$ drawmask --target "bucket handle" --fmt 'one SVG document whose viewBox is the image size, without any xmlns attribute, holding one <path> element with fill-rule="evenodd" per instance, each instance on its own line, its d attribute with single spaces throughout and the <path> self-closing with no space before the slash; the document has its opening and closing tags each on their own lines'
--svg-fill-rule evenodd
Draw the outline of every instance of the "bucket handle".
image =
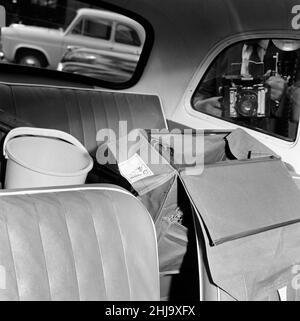
<svg viewBox="0 0 300 321">
<path fill-rule="evenodd" d="M 7 135 L 4 141 L 3 146 L 3 154 L 7 159 L 8 157 L 6 153 L 6 145 L 8 141 L 17 136 L 31 135 L 45 137 L 49 137 L 58 138 L 70 143 L 82 150 L 82 151 L 87 152 L 86 148 L 74 137 L 71 135 L 65 132 L 59 130 L 49 129 L 30 127 L 17 127 L 19 128 L 12 129 Z"/>
</svg>

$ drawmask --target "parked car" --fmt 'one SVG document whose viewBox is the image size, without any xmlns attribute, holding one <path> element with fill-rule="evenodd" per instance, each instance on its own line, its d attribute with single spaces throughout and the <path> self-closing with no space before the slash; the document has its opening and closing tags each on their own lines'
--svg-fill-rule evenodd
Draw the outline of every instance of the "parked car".
<svg viewBox="0 0 300 321">
<path fill-rule="evenodd" d="M 112 82 L 117 83 L 128 81 L 132 76 L 136 68 L 139 59 L 138 55 L 127 53 L 126 54 L 117 52 L 108 52 L 104 50 L 98 50 L 86 48 L 70 47 L 62 59 L 58 66 L 59 71 L 69 72 L 84 75 L 90 77 Z"/>
<path fill-rule="evenodd" d="M 11 26 L 2 28 L 1 33 L 1 39 L 5 58 L 10 62 L 38 67 L 48 67 L 55 70 L 69 46 L 81 46 L 101 50 L 108 56 L 111 54 L 112 56 L 119 55 L 119 57 L 130 55 L 135 56 L 137 60 L 142 49 L 145 38 L 145 33 L 143 27 L 132 19 L 120 14 L 103 10 L 82 8 L 78 10 L 77 14 L 73 20 L 65 30 L 61 29 L 52 29 L 41 27 L 18 24 L 12 24 Z"/>
</svg>

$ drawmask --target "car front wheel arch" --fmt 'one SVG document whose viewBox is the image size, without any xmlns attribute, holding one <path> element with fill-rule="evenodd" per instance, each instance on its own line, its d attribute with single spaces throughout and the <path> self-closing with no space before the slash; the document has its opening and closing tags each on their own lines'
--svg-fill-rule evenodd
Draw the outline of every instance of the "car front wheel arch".
<svg viewBox="0 0 300 321">
<path fill-rule="evenodd" d="M 15 57 L 15 62 L 19 64 L 30 66 L 39 67 L 47 67 L 49 64 L 47 59 L 43 53 L 41 51 L 33 49 L 27 48 L 21 48 L 17 50 Z"/>
</svg>

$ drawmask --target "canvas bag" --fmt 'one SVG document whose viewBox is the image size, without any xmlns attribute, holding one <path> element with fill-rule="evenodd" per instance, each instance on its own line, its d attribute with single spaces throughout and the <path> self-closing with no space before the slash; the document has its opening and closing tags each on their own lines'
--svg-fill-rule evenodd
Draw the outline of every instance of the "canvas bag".
<svg viewBox="0 0 300 321">
<path fill-rule="evenodd" d="M 171 134 L 167 131 L 151 131 L 138 130 L 138 134 L 139 138 L 138 142 L 129 143 L 127 137 L 122 137 L 116 142 L 112 140 L 103 145 L 100 152 L 97 152 L 97 159 L 103 158 L 103 151 L 107 150 L 109 162 L 117 161 L 119 169 L 131 184 L 133 189 L 137 192 L 139 198 L 146 207 L 151 215 L 155 224 L 158 243 L 159 261 L 161 274 L 171 274 L 178 273 L 187 250 L 188 237 L 188 230 L 192 223 L 192 215 L 190 203 L 178 175 L 178 168 L 194 167 L 192 161 L 189 165 L 181 164 L 175 165 L 177 157 L 181 157 L 182 151 L 169 145 L 177 145 L 176 141 L 182 138 L 183 132 L 179 132 Z M 206 143 L 206 152 L 201 157 L 204 161 L 211 162 L 218 161 L 225 157 L 225 142 L 222 135 L 211 137 Z M 203 137 L 203 131 L 191 131 L 184 134 L 192 139 L 187 139 L 185 154 L 192 154 L 192 145 L 195 145 L 199 136 Z M 147 154 L 151 154 L 154 158 L 160 157 L 160 164 L 154 164 L 146 160 Z M 126 153 L 121 151 L 117 148 L 122 147 L 127 144 Z M 187 222 L 182 222 L 182 217 L 188 217 Z M 138 174 L 134 169 L 139 167 L 141 169 Z M 175 139 L 170 141 L 170 136 Z M 171 149 L 173 152 L 170 156 Z M 135 153 L 139 150 L 139 154 Z"/>
<path fill-rule="evenodd" d="M 132 186 L 136 189 L 142 202 L 146 205 L 156 225 L 160 260 L 160 272 L 165 273 L 176 273 L 180 267 L 187 246 L 187 228 L 179 222 L 186 203 L 182 206 L 177 193 L 181 183 L 193 206 L 196 219 L 200 224 L 204 235 L 210 273 L 215 284 L 236 299 L 243 300 L 263 299 L 275 290 L 292 282 L 293 275 L 290 270 L 300 261 L 297 251 L 300 247 L 296 235 L 300 235 L 297 214 L 300 207 L 295 187 L 280 159 L 272 156 L 273 152 L 241 130 L 237 130 L 226 136 L 209 136 L 205 138 L 203 161 L 205 165 L 203 173 L 197 175 L 197 166 L 177 166 L 168 160 L 159 165 L 147 164 L 145 177 L 131 181 Z M 156 147 L 152 138 L 144 134 L 139 144 L 161 154 L 164 152 Z M 281 204 L 279 193 L 283 186 L 289 192 L 280 208 L 276 212 L 276 220 L 272 220 L 273 207 Z M 283 257 L 270 255 L 274 252 L 274 244 L 282 244 L 285 254 L 280 252 Z M 234 191 L 234 186 L 243 186 L 248 193 L 248 202 L 244 203 L 242 187 Z M 261 216 L 261 209 L 265 207 L 265 199 L 272 205 Z M 289 215 L 285 215 L 287 204 L 295 204 Z M 128 160 L 136 153 L 132 148 Z M 272 200 L 272 194 L 277 196 L 277 203 Z M 252 210 L 257 214 L 253 219 L 250 215 Z M 228 223 L 228 229 L 223 229 L 224 223 Z M 210 196 L 218 196 L 218 202 Z M 211 204 L 219 204 L 215 209 Z M 263 184 L 264 188 L 256 188 Z M 294 291 L 289 291 L 289 296 Z M 227 204 L 232 205 L 226 208 Z"/>
</svg>

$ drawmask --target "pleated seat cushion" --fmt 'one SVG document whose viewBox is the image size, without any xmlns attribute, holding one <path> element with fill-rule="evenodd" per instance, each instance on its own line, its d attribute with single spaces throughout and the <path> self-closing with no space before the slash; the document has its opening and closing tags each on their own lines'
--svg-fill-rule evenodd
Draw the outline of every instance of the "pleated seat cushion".
<svg viewBox="0 0 300 321">
<path fill-rule="evenodd" d="M 118 135 L 120 121 L 126 121 L 126 125 L 129 133 L 132 129 L 140 128 L 151 129 L 159 129 L 166 128 L 166 121 L 164 117 L 162 107 L 158 96 L 154 95 L 133 94 L 129 93 L 104 91 L 89 89 L 84 89 L 66 88 L 46 86 L 30 85 L 6 84 L 0 83 L 0 92 L 1 102 L 0 109 L 38 127 L 58 129 L 69 133 L 81 141 L 91 154 L 95 153 L 97 146 L 96 136 L 99 130 L 108 128 L 111 129 Z"/>
<path fill-rule="evenodd" d="M 0 193 L 0 300 L 159 300 L 158 260 L 154 227 L 149 214 L 136 198 L 122 189 L 113 185 L 87 185 L 75 187 L 14 191 L 4 191 Z"/>
</svg>

